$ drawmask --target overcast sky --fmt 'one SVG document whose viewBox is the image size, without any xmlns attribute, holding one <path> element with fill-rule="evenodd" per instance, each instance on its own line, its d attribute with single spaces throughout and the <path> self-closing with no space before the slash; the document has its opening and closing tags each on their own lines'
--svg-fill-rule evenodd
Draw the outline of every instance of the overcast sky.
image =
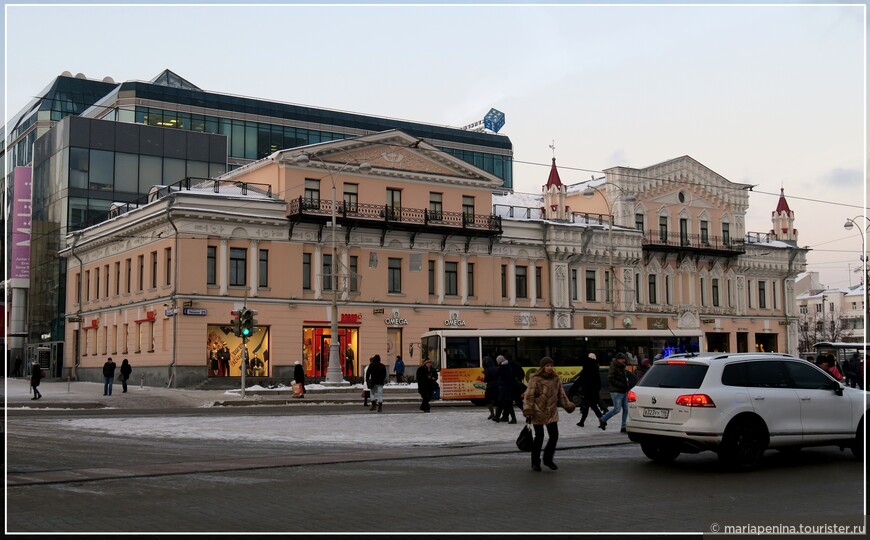
<svg viewBox="0 0 870 540">
<path fill-rule="evenodd" d="M 593 172 L 617 165 L 642 168 L 687 154 L 733 182 L 754 184 L 746 230 L 768 233 L 781 187 L 795 213 L 799 245 L 811 248 L 808 270 L 819 272 L 824 283 L 836 288 L 857 284 L 861 235 L 843 228 L 844 221 L 866 213 L 865 148 L 866 11 L 864 5 L 747 5 L 377 6 L 343 7 L 329 6 L 5 6 L 5 101 L 8 119 L 64 70 L 98 79 L 149 80 L 167 67 L 205 90 L 459 127 L 478 121 L 492 106 L 507 115 L 503 130 L 514 143 L 514 189 L 538 194 L 548 175 L 552 141 L 563 183 L 586 181 Z"/>
</svg>

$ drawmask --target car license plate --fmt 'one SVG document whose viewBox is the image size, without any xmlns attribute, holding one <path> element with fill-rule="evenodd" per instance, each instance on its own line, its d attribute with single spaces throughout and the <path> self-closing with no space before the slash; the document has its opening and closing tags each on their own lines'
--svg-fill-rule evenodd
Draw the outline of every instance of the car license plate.
<svg viewBox="0 0 870 540">
<path fill-rule="evenodd" d="M 660 418 L 664 419 L 668 418 L 669 413 L 669 409 L 651 408 L 643 408 L 643 416 L 653 418 Z"/>
</svg>

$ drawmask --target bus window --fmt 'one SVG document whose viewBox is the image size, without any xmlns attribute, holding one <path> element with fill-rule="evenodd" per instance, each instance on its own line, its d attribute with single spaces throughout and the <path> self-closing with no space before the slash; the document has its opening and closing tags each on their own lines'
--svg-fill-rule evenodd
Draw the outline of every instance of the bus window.
<svg viewBox="0 0 870 540">
<path fill-rule="evenodd" d="M 433 368 L 437 370 L 441 369 L 441 360 L 440 355 L 441 349 L 440 336 L 430 336 L 422 339 L 421 354 L 421 364 L 427 360 L 431 360 L 433 364 Z"/>
<path fill-rule="evenodd" d="M 480 361 L 479 338 L 473 337 L 450 337 L 446 339 L 446 351 L 445 368 L 477 368 L 481 365 Z"/>
</svg>

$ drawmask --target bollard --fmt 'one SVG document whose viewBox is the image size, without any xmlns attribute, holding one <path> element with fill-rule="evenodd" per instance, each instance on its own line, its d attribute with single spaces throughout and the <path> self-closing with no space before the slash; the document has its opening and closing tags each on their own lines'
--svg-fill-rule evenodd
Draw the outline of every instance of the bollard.
<svg viewBox="0 0 870 540">
<path fill-rule="evenodd" d="M 144 379 L 145 377 L 144 373 L 141 373 L 140 376 L 140 389 L 143 389 L 144 391 Z"/>
</svg>

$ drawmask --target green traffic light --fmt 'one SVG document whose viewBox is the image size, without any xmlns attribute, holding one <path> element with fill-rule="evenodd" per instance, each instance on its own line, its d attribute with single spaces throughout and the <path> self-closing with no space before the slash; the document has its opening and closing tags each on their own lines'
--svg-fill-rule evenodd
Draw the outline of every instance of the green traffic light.
<svg viewBox="0 0 870 540">
<path fill-rule="evenodd" d="M 245 327 L 242 331 L 243 336 L 249 336 L 251 332 L 250 333 L 250 329 L 246 328 Z"/>
</svg>

